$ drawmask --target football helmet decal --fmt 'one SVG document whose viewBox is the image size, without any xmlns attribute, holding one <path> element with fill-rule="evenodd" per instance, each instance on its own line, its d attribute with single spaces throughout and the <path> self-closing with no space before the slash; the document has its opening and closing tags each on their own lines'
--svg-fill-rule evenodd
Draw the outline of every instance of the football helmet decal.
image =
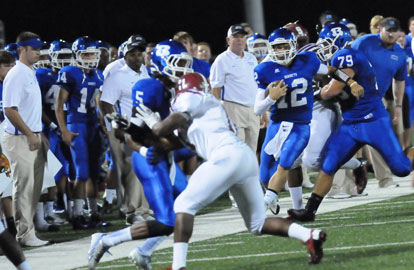
<svg viewBox="0 0 414 270">
<path fill-rule="evenodd" d="M 336 52 L 338 50 L 343 48 L 349 44 L 352 40 L 352 38 L 349 29 L 344 25 L 340 23 L 330 23 L 322 28 L 317 43 L 321 48 L 317 50 L 317 54 L 319 58 L 323 61 L 329 61 Z"/>
</svg>

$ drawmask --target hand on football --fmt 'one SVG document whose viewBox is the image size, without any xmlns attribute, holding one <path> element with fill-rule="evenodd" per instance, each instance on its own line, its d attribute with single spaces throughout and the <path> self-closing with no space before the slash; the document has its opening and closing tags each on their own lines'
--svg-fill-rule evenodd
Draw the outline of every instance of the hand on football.
<svg viewBox="0 0 414 270">
<path fill-rule="evenodd" d="M 267 88 L 268 92 L 269 90 L 269 95 L 271 99 L 276 100 L 285 95 L 286 95 L 287 87 L 287 85 L 282 81 L 284 80 L 279 80 L 281 81 L 276 81 L 269 84 Z"/>
<path fill-rule="evenodd" d="M 350 85 L 352 95 L 356 97 L 357 100 L 359 100 L 359 96 L 360 97 L 364 95 L 364 88 L 355 81 L 351 79 L 350 79 L 348 83 L 349 87 Z"/>
<path fill-rule="evenodd" d="M 138 105 L 140 106 L 133 107 L 135 108 L 135 116 L 145 122 L 147 126 L 151 129 L 156 123 L 160 122 L 160 116 L 158 112 L 154 112 L 143 104 L 142 103 Z"/>
</svg>

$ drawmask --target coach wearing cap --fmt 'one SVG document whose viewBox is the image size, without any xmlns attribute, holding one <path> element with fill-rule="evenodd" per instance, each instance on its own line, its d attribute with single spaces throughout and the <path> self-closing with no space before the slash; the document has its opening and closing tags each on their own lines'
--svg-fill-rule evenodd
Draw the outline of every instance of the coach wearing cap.
<svg viewBox="0 0 414 270">
<path fill-rule="evenodd" d="M 3 144 L 9 158 L 13 175 L 14 188 L 13 189 L 13 207 L 17 231 L 17 239 L 20 244 L 24 246 L 39 246 L 47 244 L 47 241 L 40 240 L 36 237 L 34 228 L 33 219 L 38 201 L 41 193 L 48 141 L 45 137 L 41 135 L 42 127 L 42 102 L 41 91 L 35 75 L 32 65 L 39 60 L 40 52 L 40 48 L 43 44 L 38 35 L 30 32 L 21 32 L 17 38 L 17 44 L 19 56 L 19 60 L 6 76 L 4 81 L 3 98 L 3 104 L 5 116 L 5 132 L 3 138 Z"/>
<path fill-rule="evenodd" d="M 375 70 L 379 94 L 384 97 L 388 89 L 392 88 L 392 92 L 394 99 L 389 101 L 387 108 L 391 114 L 394 125 L 401 125 L 402 106 L 405 87 L 405 80 L 407 75 L 406 56 L 405 52 L 396 42 L 398 38 L 398 32 L 400 28 L 400 22 L 395 18 L 389 17 L 380 21 L 380 34 L 368 34 L 356 39 L 352 44 L 352 48 L 363 52 Z M 371 149 L 371 153 L 373 157 L 373 165 L 374 171 L 379 182 L 379 187 L 395 186 L 392 179 L 391 171 L 377 152 Z"/>
<path fill-rule="evenodd" d="M 144 58 L 146 47 L 146 41 L 141 35 L 132 35 L 127 41 L 123 51 L 125 63 L 121 69 L 115 71 L 107 78 L 105 78 L 102 88 L 102 95 L 100 99 L 102 109 L 104 115 L 114 112 L 114 105 L 119 102 L 119 113 L 131 117 L 132 111 L 132 88 L 137 81 L 150 77 L 144 64 Z M 149 207 L 144 195 L 141 185 L 132 170 L 131 163 L 131 150 L 125 151 L 128 147 L 115 138 L 115 134 L 113 130 L 108 132 L 113 157 L 123 184 L 125 192 L 125 198 L 128 209 L 127 216 L 127 224 L 130 225 L 141 218 L 139 216 L 147 217 L 149 211 Z M 108 130 L 112 127 L 107 126 Z"/>
<path fill-rule="evenodd" d="M 254 67 L 258 64 L 254 55 L 244 50 L 246 43 L 246 37 L 247 33 L 241 25 L 233 25 L 228 29 L 226 41 L 228 45 L 228 49 L 217 57 L 212 65 L 210 72 L 210 81 L 212 88 L 212 93 L 219 99 L 223 100 L 223 105 L 230 118 L 237 126 L 237 136 L 248 144 L 255 153 L 256 151 L 260 126 L 260 118 L 254 114 L 253 108 L 257 91 L 257 86 L 254 76 Z"/>
</svg>

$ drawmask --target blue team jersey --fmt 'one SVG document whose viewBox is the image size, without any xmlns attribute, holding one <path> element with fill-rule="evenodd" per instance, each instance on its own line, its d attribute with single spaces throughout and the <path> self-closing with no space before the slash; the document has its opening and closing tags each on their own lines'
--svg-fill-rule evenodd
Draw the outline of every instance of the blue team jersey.
<svg viewBox="0 0 414 270">
<path fill-rule="evenodd" d="M 319 69 L 320 65 L 320 61 L 315 53 L 306 51 L 299 54 L 294 58 L 293 63 L 289 67 L 280 65 L 272 61 L 263 62 L 255 67 L 255 77 L 260 91 L 264 91 L 271 82 L 276 81 L 283 80 L 288 86 L 286 95 L 271 107 L 271 112 L 270 117 L 273 122 L 287 121 L 297 123 L 306 124 L 310 123 L 312 116 L 313 98 L 312 79 Z"/>
<path fill-rule="evenodd" d="M 362 52 L 367 58 L 374 68 L 378 84 L 379 94 L 383 97 L 391 85 L 393 78 L 400 81 L 405 81 L 407 72 L 405 62 L 406 64 L 406 54 L 402 48 L 396 43 L 392 48 L 388 49 L 384 47 L 379 34 L 369 34 L 358 38 L 352 43 L 352 48 Z"/>
<path fill-rule="evenodd" d="M 381 100 L 381 96 L 376 81 L 376 74 L 372 66 L 365 55 L 361 52 L 354 49 L 344 49 L 337 52 L 333 57 L 331 61 L 331 65 L 339 69 L 350 68 L 355 72 L 354 80 L 364 88 L 364 95 L 357 100 L 351 95 L 349 87 L 344 89 L 349 97 L 353 102 L 352 106 L 346 107 L 342 106 L 342 116 L 344 120 L 344 123 L 349 123 L 365 121 L 371 121 L 387 115 L 385 108 Z"/>
<path fill-rule="evenodd" d="M 168 91 L 160 81 L 154 78 L 149 78 L 147 79 L 140 80 L 132 87 L 132 93 L 133 107 L 138 107 L 140 103 L 142 103 L 153 111 L 155 112 L 159 112 L 162 119 L 166 118 L 169 114 L 170 102 L 170 95 Z"/>
<path fill-rule="evenodd" d="M 67 110 L 68 111 L 67 118 L 67 123 L 79 123 L 92 122 L 96 121 L 96 111 L 95 109 L 96 105 L 95 98 L 98 91 L 103 82 L 103 75 L 98 69 L 92 69 L 89 73 L 85 73 L 82 69 L 74 66 L 65 66 L 59 71 L 58 78 L 58 82 L 59 86 L 65 89 L 69 92 L 69 96 L 66 102 Z"/>
<path fill-rule="evenodd" d="M 3 93 L 2 95 L 3 91 L 3 83 L 4 82 L 0 81 L 0 121 L 3 122 L 5 118 L 4 119 L 3 104 L 3 99 L 2 97 Z"/>
<path fill-rule="evenodd" d="M 42 107 L 43 111 L 49 118 L 52 122 L 57 123 L 55 112 L 55 108 L 54 108 L 59 88 L 57 81 L 58 77 L 58 73 L 54 72 L 52 69 L 46 68 L 40 68 L 36 70 L 36 77 L 38 81 L 41 90 L 42 96 Z"/>
<path fill-rule="evenodd" d="M 200 73 L 207 78 L 211 77 L 210 76 L 210 74 L 211 64 L 203 60 L 193 57 L 193 66 L 194 72 L 196 72 Z"/>
</svg>

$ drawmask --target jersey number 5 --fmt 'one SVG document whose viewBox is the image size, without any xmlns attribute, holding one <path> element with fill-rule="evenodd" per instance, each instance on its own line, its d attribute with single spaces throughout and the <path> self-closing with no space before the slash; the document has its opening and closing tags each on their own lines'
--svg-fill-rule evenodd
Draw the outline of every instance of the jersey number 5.
<svg viewBox="0 0 414 270">
<path fill-rule="evenodd" d="M 302 106 L 307 104 L 307 100 L 305 96 L 304 96 L 299 99 L 298 100 L 298 95 L 303 94 L 305 93 L 308 87 L 308 82 L 306 79 L 302 78 L 298 78 L 293 80 L 291 86 L 294 90 L 291 91 L 290 100 L 290 107 L 295 107 Z M 285 109 L 289 107 L 287 102 L 286 101 L 286 96 L 282 96 L 284 97 L 278 102 L 278 108 L 283 109 Z"/>
</svg>

